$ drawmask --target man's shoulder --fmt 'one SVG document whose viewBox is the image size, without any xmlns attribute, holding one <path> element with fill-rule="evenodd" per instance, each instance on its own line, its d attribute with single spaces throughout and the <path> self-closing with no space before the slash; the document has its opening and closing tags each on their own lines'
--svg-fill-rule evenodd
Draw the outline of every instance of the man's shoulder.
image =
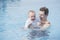
<svg viewBox="0 0 60 40">
<path fill-rule="evenodd" d="M 45 23 L 50 24 L 50 22 L 48 21 Z"/>
<path fill-rule="evenodd" d="M 46 25 L 50 26 L 52 24 L 48 21 L 47 20 Z"/>
</svg>

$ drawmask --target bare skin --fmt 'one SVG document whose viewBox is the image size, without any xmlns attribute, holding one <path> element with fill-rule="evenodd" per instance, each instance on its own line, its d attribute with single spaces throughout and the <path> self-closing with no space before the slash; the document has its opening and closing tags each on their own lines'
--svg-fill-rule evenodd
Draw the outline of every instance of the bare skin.
<svg viewBox="0 0 60 40">
<path fill-rule="evenodd" d="M 44 11 L 40 11 L 39 16 L 39 17 L 41 21 L 39 22 L 39 26 L 42 28 L 39 30 L 46 30 L 50 25 L 50 23 L 47 19 L 48 14 L 47 16 L 46 14 L 45 16 Z"/>
</svg>

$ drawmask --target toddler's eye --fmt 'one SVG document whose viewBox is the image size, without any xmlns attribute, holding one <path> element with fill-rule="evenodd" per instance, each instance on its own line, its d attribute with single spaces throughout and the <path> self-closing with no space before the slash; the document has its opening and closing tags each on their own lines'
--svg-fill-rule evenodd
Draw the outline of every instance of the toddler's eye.
<svg viewBox="0 0 60 40">
<path fill-rule="evenodd" d="M 30 17 L 34 17 L 36 16 L 32 16 Z"/>
</svg>

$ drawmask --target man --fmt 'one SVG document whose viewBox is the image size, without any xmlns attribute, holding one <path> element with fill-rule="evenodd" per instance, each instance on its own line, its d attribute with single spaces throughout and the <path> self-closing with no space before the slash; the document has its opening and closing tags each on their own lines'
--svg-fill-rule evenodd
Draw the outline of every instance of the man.
<svg viewBox="0 0 60 40">
<path fill-rule="evenodd" d="M 50 23 L 47 19 L 48 14 L 49 12 L 48 8 L 44 7 L 41 7 L 39 12 L 39 16 L 40 20 L 39 25 L 41 27 L 40 30 L 46 30 L 48 27 L 49 29 Z"/>
</svg>

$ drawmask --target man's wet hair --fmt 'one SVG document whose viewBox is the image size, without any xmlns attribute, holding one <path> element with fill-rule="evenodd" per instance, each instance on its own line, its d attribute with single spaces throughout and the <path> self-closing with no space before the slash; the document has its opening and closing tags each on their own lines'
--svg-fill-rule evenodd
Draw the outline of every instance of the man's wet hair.
<svg viewBox="0 0 60 40">
<path fill-rule="evenodd" d="M 44 7 L 42 7 L 41 6 L 40 11 L 44 11 L 46 16 L 47 14 L 48 16 L 49 11 L 48 8 Z"/>
</svg>

